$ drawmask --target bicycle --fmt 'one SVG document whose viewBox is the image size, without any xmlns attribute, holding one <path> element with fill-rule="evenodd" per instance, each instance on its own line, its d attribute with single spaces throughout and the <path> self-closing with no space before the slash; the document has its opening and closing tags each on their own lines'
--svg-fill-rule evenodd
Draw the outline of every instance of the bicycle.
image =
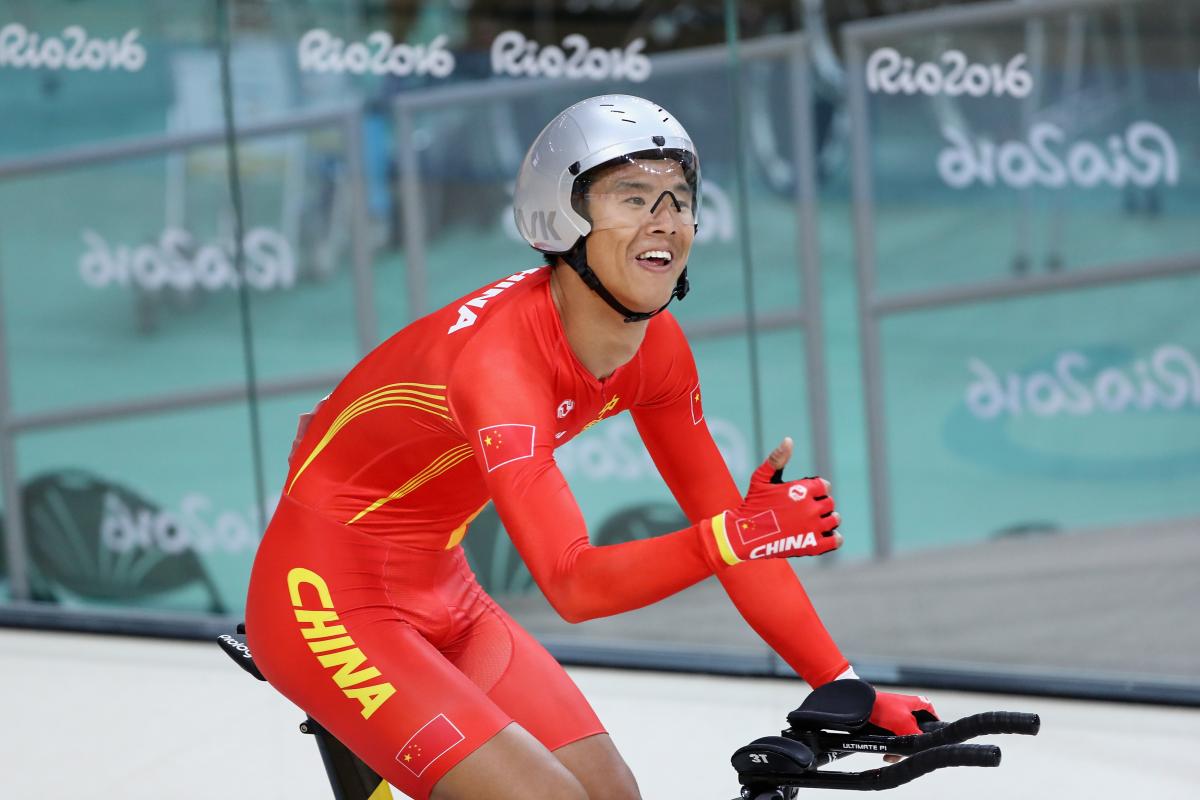
<svg viewBox="0 0 1200 800">
<path fill-rule="evenodd" d="M 859 680 L 837 680 L 812 691 L 798 708 L 787 714 L 788 726 L 777 736 L 764 736 L 736 750 L 730 759 L 742 788 L 738 800 L 796 800 L 802 788 L 881 790 L 897 787 L 938 769 L 957 766 L 994 767 L 1000 764 L 1001 752 L 998 746 L 963 743 L 968 739 L 990 734 L 1038 734 L 1041 719 L 1036 714 L 1013 712 L 985 712 L 947 723 L 929 718 L 919 722 L 922 734 L 894 735 L 868 723 L 876 692 L 871 685 Z M 392 800 L 390 785 L 329 732 L 309 717 L 300 724 L 300 732 L 314 736 L 336 800 Z M 265 681 L 245 643 L 245 625 L 239 623 L 235 633 L 222 634 L 217 640 L 223 650 L 244 670 L 261 681 Z M 841 758 L 863 752 L 906 757 L 896 764 L 859 772 L 842 772 L 820 769 Z"/>
<path fill-rule="evenodd" d="M 938 769 L 957 766 L 994 767 L 1000 764 L 1001 752 L 997 745 L 963 744 L 968 739 L 991 734 L 1037 735 L 1041 727 L 1038 714 L 995 711 L 972 715 L 949 723 L 929 718 L 919 723 L 922 734 L 894 735 L 868 723 L 875 698 L 875 688 L 860 680 L 836 680 L 813 691 L 797 709 L 786 715 L 789 726 L 778 736 L 762 737 L 736 751 L 731 760 L 742 786 L 741 800 L 794 800 L 802 788 L 881 790 L 897 787 Z M 860 772 L 823 771 L 819 769 L 845 756 L 862 752 L 906 756 L 904 760 L 888 766 Z"/>
</svg>

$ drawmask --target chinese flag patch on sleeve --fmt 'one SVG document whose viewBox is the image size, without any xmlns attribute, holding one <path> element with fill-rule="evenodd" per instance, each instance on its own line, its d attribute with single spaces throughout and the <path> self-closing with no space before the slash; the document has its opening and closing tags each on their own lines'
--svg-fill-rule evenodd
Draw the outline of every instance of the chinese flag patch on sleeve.
<svg viewBox="0 0 1200 800">
<path fill-rule="evenodd" d="M 690 397 L 692 419 L 694 425 L 698 425 L 704 418 L 701 402 L 701 392 L 698 384 L 691 392 L 691 399 Z"/>
<path fill-rule="evenodd" d="M 443 714 L 439 714 L 424 725 L 414 734 L 396 756 L 397 761 L 418 777 L 435 761 L 466 738 L 457 727 Z"/>
<path fill-rule="evenodd" d="M 478 432 L 480 444 L 488 473 L 510 462 L 532 457 L 534 448 L 535 426 L 524 424 L 502 424 L 481 428 Z"/>
</svg>

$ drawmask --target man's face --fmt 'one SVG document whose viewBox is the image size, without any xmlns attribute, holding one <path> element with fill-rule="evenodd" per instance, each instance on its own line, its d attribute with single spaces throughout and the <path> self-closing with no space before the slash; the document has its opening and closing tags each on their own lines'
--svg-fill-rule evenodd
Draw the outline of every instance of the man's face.
<svg viewBox="0 0 1200 800">
<path fill-rule="evenodd" d="M 652 311 L 666 303 L 687 261 L 694 236 L 694 199 L 682 166 L 671 159 L 640 159 L 609 169 L 586 192 L 586 206 L 593 228 L 587 240 L 587 261 L 603 284 L 625 306 L 636 311 Z"/>
</svg>

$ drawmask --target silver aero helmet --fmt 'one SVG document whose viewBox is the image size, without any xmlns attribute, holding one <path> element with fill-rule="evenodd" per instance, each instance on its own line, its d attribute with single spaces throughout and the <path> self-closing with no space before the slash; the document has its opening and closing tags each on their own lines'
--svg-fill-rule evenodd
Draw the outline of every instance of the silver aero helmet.
<svg viewBox="0 0 1200 800">
<path fill-rule="evenodd" d="M 543 129 L 529 149 L 518 173 L 514 194 L 514 214 L 517 230 L 532 247 L 547 255 L 559 255 L 585 282 L 628 322 L 644 320 L 662 311 L 667 305 L 650 312 L 631 311 L 619 302 L 602 284 L 586 262 L 585 238 L 593 231 L 593 223 L 581 211 L 580 195 L 600 169 L 623 161 L 665 159 L 679 163 L 692 196 L 687 218 L 694 226 L 700 199 L 700 168 L 695 147 L 683 126 L 658 104 L 631 95 L 602 95 L 581 101 L 564 110 Z M 688 290 L 686 264 L 669 299 L 682 299 Z M 671 191 L 664 192 L 678 213 L 682 205 Z"/>
</svg>

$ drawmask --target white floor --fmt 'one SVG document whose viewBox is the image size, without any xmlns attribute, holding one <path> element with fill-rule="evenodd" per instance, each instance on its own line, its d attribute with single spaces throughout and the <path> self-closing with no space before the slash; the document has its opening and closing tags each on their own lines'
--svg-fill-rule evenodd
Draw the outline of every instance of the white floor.
<svg viewBox="0 0 1200 800">
<path fill-rule="evenodd" d="M 303 715 L 267 687 L 237 670 L 215 645 L 19 631 L 0 629 L 0 798 L 7 800 L 246 798 L 252 800 L 331 797 L 314 743 L 295 729 Z M 932 698 L 946 719 L 993 708 L 1040 712 L 1044 729 L 1039 737 L 995 737 L 1005 754 L 999 770 L 949 769 L 888 793 L 890 798 L 1009 800 L 1063 798 L 1091 800 L 1200 798 L 1200 710 L 936 691 Z M 727 759 L 735 748 L 758 736 L 777 733 L 785 713 L 801 701 L 806 687 L 798 682 L 573 668 L 571 672 L 596 707 L 637 776 L 646 800 L 731 800 L 737 793 L 736 777 Z M 879 760 L 865 754 L 840 763 L 860 770 L 878 766 Z M 811 791 L 802 796 L 846 796 L 847 792 Z"/>
</svg>

